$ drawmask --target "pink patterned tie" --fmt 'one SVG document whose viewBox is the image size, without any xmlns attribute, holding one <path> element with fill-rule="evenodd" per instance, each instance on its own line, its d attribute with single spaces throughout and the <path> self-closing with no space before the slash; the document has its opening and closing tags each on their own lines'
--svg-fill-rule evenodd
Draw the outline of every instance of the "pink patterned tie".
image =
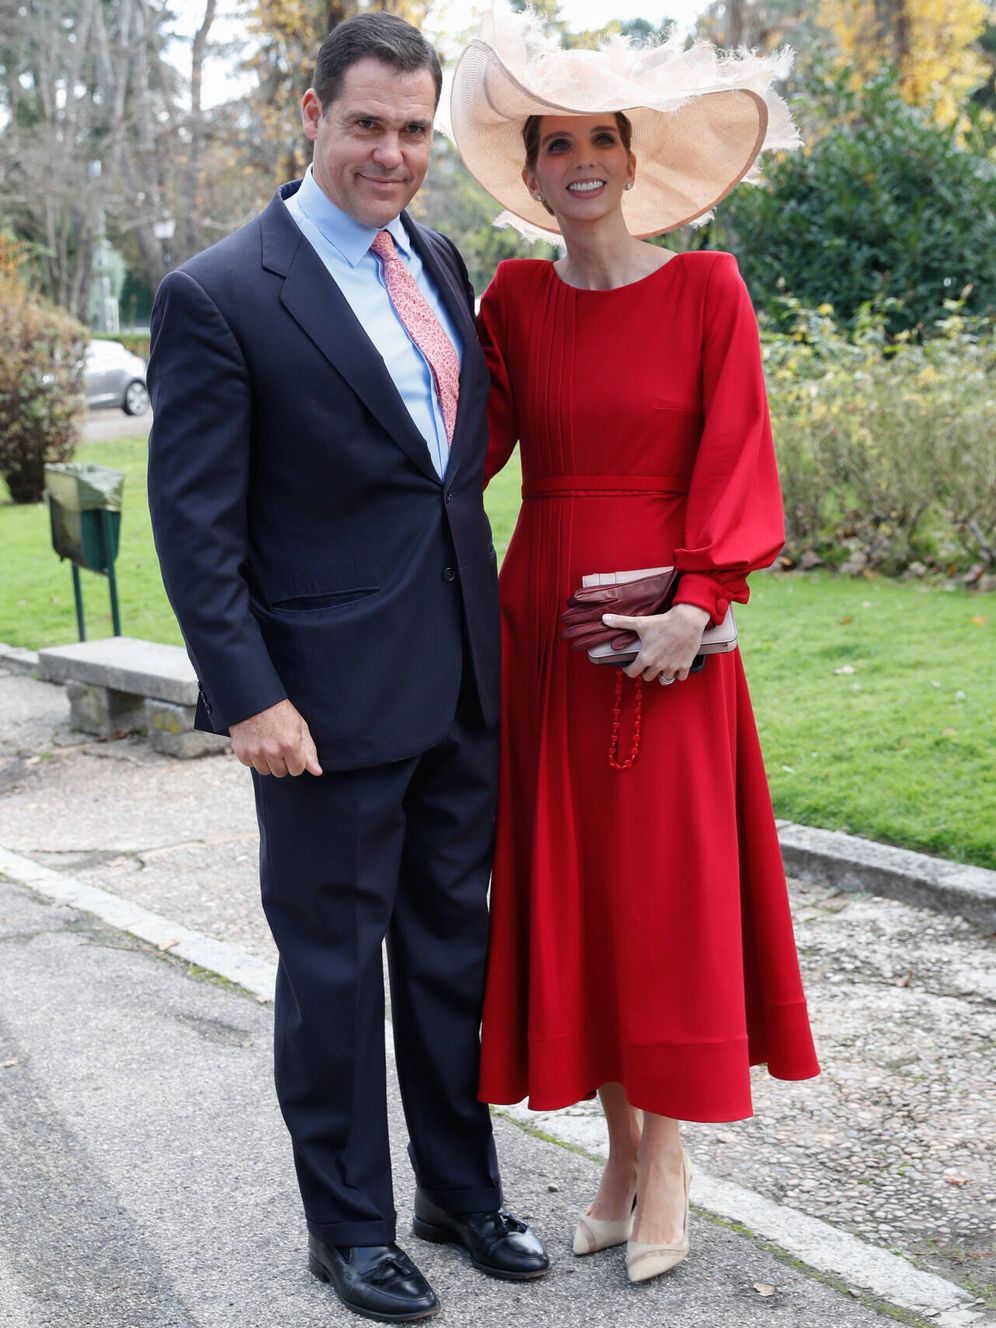
<svg viewBox="0 0 996 1328">
<path fill-rule="evenodd" d="M 422 294 L 408 268 L 398 256 L 393 238 L 388 231 L 380 230 L 371 244 L 371 250 L 381 259 L 388 294 L 400 320 L 431 368 L 442 412 L 448 440 L 452 444 L 457 412 L 460 366 L 455 349 L 443 326 Z"/>
</svg>

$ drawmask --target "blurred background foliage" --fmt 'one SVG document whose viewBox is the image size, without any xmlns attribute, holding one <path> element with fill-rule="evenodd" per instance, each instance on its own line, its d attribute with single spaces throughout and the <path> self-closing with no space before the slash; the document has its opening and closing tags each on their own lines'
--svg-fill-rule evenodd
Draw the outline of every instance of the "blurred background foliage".
<svg viewBox="0 0 996 1328">
<path fill-rule="evenodd" d="M 916 575 L 935 570 L 985 589 L 996 578 L 996 489 L 993 309 L 996 298 L 996 8 L 981 0 L 711 0 L 687 38 L 768 50 L 789 42 L 798 54 L 787 92 L 806 146 L 765 163 L 761 184 L 736 190 L 705 225 L 662 237 L 669 248 L 726 248 L 736 253 L 758 310 L 784 481 L 789 536 L 785 565 Z M 135 349 L 145 352 L 141 319 L 164 273 L 258 212 L 281 181 L 301 175 L 309 158 L 297 108 L 323 34 L 363 6 L 356 0 L 237 0 L 228 16 L 207 0 L 73 0 L 59 9 L 0 0 L 0 228 L 8 238 L 0 255 L 5 323 L 27 366 L 86 335 L 76 329 L 92 313 L 94 277 L 110 246 L 123 264 L 123 314 Z M 556 253 L 491 225 L 498 208 L 466 172 L 450 142 L 437 134 L 432 169 L 412 211 L 458 243 L 479 294 L 505 257 Z M 667 21 L 611 19 L 595 32 L 572 29 L 556 0 L 533 5 L 563 44 L 591 46 L 620 32 L 646 44 L 667 34 Z M 51 459 L 71 448 L 74 402 L 57 411 L 39 388 L 33 447 Z M 451 30 L 429 0 L 386 0 L 384 6 L 424 27 L 450 63 L 469 33 Z M 0 387 L 0 418 L 16 418 L 23 382 L 9 353 Z M 229 80 L 218 97 L 218 70 Z"/>
<path fill-rule="evenodd" d="M 279 183 L 302 174 L 310 152 L 299 121 L 299 98 L 310 82 L 316 49 L 329 28 L 371 2 L 356 0 L 238 0 L 222 15 L 213 0 L 73 0 L 58 9 L 0 0 L 0 223 L 28 245 L 45 296 L 85 321 L 96 256 L 104 235 L 126 261 L 130 307 L 144 309 L 165 271 L 216 240 L 260 210 Z M 785 291 L 811 303 L 831 302 L 845 322 L 862 303 L 884 292 L 903 301 L 891 325 L 925 323 L 971 280 L 970 309 L 981 312 L 992 304 L 996 146 L 996 8 L 982 0 L 712 0 L 687 38 L 767 50 L 788 42 L 799 52 L 788 92 L 808 146 L 768 165 L 762 187 L 735 191 L 710 227 L 668 237 L 673 247 L 726 244 L 740 252 L 759 307 L 770 308 Z M 520 250 L 521 240 L 490 230 L 496 207 L 468 176 L 451 148 L 441 138 L 420 207 L 462 246 L 480 291 L 501 257 Z M 574 32 L 554 0 L 536 0 L 549 29 L 568 45 L 592 45 L 621 32 L 642 43 L 661 39 L 668 21 L 610 19 L 598 31 Z M 429 0 L 372 0 L 424 27 L 451 63 L 467 32 L 443 31 Z"/>
</svg>

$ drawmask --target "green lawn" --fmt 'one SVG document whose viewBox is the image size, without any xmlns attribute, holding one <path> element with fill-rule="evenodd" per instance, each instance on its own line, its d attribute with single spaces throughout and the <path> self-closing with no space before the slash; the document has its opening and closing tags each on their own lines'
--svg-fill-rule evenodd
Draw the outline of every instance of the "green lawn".
<svg viewBox="0 0 996 1328">
<path fill-rule="evenodd" d="M 759 574 L 752 579 L 752 601 L 737 617 L 777 814 L 803 823 L 838 829 L 996 868 L 996 608 L 992 598 L 912 583 L 844 580 L 821 574 L 790 576 Z M 76 639 L 70 573 L 51 551 L 44 507 L 19 508 L 0 504 L 0 641 L 30 647 Z M 124 632 L 130 635 L 178 642 L 178 632 L 159 582 L 144 494 L 144 441 L 90 445 L 78 457 L 123 469 L 127 474 L 118 570 Z M 500 554 L 508 544 L 518 505 L 518 473 L 513 463 L 491 484 L 487 498 Z M 111 634 L 107 595 L 102 578 L 83 573 L 91 637 Z"/>
<path fill-rule="evenodd" d="M 70 563 L 59 559 L 52 549 L 46 506 L 14 506 L 7 501 L 6 488 L 0 483 L 0 642 L 32 648 L 68 642 L 77 638 Z M 80 446 L 75 460 L 109 466 L 125 472 L 120 548 L 116 567 L 123 633 L 130 636 L 180 643 L 181 637 L 161 584 L 152 538 L 145 486 L 146 444 L 144 438 Z M 107 579 L 99 575 L 84 571 L 80 573 L 89 638 L 94 639 L 112 635 Z"/>
</svg>

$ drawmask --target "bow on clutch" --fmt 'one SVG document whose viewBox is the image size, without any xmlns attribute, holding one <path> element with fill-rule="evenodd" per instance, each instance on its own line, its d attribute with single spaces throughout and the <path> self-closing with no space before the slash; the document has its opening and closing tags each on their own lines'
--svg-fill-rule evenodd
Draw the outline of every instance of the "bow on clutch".
<svg viewBox="0 0 996 1328">
<path fill-rule="evenodd" d="M 608 613 L 626 616 L 645 616 L 666 612 L 670 607 L 677 585 L 678 571 L 671 567 L 632 580 L 616 581 L 614 573 L 612 584 L 583 585 L 569 597 L 567 610 L 561 615 L 562 628 L 561 637 L 568 642 L 573 650 L 588 650 L 597 645 L 609 643 L 614 650 L 625 650 L 639 643 L 638 635 L 630 631 L 621 632 L 602 623 L 602 615 Z"/>
</svg>

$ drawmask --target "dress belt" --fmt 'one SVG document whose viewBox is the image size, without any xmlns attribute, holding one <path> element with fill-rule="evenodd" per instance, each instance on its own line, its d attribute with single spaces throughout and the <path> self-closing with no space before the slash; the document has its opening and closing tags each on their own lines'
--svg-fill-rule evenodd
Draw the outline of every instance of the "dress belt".
<svg viewBox="0 0 996 1328">
<path fill-rule="evenodd" d="M 605 475 L 563 475 L 541 477 L 522 484 L 522 499 L 569 495 L 582 496 L 588 494 L 627 494 L 663 493 L 684 494 L 688 493 L 688 480 L 682 476 L 668 475 L 649 476 L 609 474 Z"/>
</svg>

